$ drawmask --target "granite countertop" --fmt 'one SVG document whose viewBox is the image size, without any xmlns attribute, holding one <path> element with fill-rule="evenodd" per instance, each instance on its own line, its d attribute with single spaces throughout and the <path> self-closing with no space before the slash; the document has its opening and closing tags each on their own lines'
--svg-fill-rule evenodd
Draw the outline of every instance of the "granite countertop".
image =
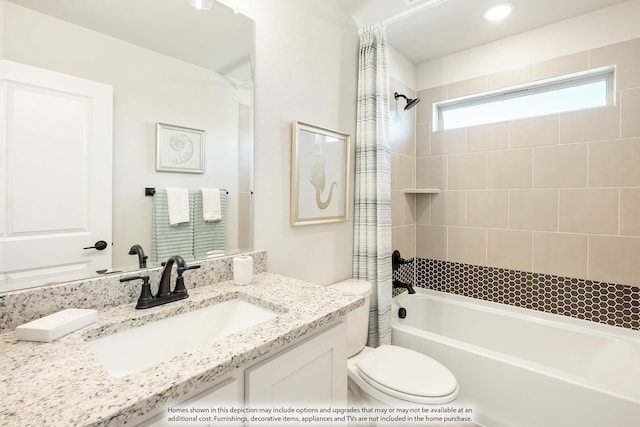
<svg viewBox="0 0 640 427">
<path fill-rule="evenodd" d="M 134 310 L 134 304 L 99 311 L 97 322 L 50 343 L 17 341 L 14 332 L 0 334 L 0 425 L 17 426 L 119 426 L 172 400 L 193 391 L 203 384 L 223 377 L 236 369 L 266 354 L 280 350 L 293 341 L 337 319 L 363 304 L 363 298 L 268 272 L 255 275 L 252 285 L 236 286 L 230 281 L 190 289 L 188 299 L 145 310 Z M 191 352 L 184 353 L 157 366 L 119 378 L 110 376 L 92 351 L 86 346 L 89 341 L 156 320 L 203 307 L 233 298 L 239 298 L 273 310 L 281 314 L 273 319 L 211 343 Z"/>
</svg>

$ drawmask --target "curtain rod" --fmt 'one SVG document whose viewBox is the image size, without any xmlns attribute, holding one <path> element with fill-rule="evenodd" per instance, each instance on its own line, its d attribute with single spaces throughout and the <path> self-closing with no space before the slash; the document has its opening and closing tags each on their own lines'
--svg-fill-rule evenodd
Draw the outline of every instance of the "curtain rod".
<svg viewBox="0 0 640 427">
<path fill-rule="evenodd" d="M 429 0 L 425 2 L 404 11 L 385 19 L 380 21 L 381 24 L 386 27 L 395 23 L 401 21 L 414 14 L 422 10 L 436 6 L 449 0 Z"/>
</svg>

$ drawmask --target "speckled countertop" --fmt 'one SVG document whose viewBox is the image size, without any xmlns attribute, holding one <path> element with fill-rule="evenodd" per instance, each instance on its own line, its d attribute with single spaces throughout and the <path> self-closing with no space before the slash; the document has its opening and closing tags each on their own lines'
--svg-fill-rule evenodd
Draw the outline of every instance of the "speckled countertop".
<svg viewBox="0 0 640 427">
<path fill-rule="evenodd" d="M 0 334 L 0 425 L 21 426 L 119 426 L 197 388 L 203 384 L 223 377 L 238 367 L 269 353 L 279 351 L 289 343 L 339 318 L 364 303 L 362 298 L 293 279 L 269 273 L 255 275 L 253 285 L 237 286 L 230 281 L 192 289 L 188 299 L 145 310 L 135 310 L 132 304 L 99 311 L 97 322 L 50 343 L 40 343 L 17 341 L 14 332 Z M 86 344 L 91 340 L 155 320 L 200 308 L 233 298 L 239 298 L 271 309 L 282 314 L 274 319 L 216 341 L 191 352 L 182 354 L 160 365 L 120 378 L 110 376 Z"/>
</svg>

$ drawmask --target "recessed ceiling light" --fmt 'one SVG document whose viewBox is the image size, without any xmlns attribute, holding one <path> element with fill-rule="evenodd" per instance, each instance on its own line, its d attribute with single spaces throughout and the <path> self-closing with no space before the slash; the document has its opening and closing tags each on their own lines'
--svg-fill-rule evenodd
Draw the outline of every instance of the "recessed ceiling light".
<svg viewBox="0 0 640 427">
<path fill-rule="evenodd" d="M 213 4 L 213 0 L 187 0 L 190 5 L 195 8 L 199 10 L 206 10 L 211 9 L 211 8 Z"/>
<path fill-rule="evenodd" d="M 515 4 L 506 2 L 508 3 L 501 3 L 493 6 L 487 9 L 483 14 L 483 19 L 494 22 L 502 20 L 512 14 L 515 9 Z"/>
</svg>

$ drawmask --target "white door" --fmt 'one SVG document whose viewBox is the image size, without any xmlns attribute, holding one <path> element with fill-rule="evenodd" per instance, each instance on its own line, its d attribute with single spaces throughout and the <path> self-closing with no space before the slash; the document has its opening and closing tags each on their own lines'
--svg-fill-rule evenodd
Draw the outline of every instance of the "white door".
<svg viewBox="0 0 640 427">
<path fill-rule="evenodd" d="M 0 291 L 4 291 L 36 286 L 51 282 L 76 279 L 111 267 L 112 201 L 112 135 L 113 95 L 111 86 L 9 61 L 0 61 L 0 177 Z M 106 248 L 99 250 L 93 247 L 99 241 L 106 242 Z"/>
</svg>

